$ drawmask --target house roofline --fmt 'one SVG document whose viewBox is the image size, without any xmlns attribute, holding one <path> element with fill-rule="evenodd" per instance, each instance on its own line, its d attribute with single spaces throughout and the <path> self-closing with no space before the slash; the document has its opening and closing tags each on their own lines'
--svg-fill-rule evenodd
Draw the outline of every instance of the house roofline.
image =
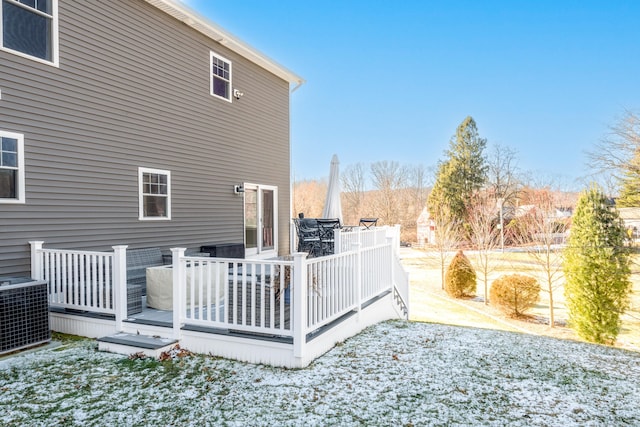
<svg viewBox="0 0 640 427">
<path fill-rule="evenodd" d="M 286 81 L 294 85 L 290 92 L 297 90 L 306 81 L 299 76 L 286 68 L 240 40 L 211 21 L 177 0 L 145 0 L 150 4 L 182 22 L 215 41 Z"/>
</svg>

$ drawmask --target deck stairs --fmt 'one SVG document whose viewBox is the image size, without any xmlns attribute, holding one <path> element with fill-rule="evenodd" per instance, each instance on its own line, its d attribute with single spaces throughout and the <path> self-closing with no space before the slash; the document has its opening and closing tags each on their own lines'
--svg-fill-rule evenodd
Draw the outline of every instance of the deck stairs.
<svg viewBox="0 0 640 427">
<path fill-rule="evenodd" d="M 103 351 L 108 352 L 126 355 L 130 355 L 137 354 L 158 359 L 162 353 L 167 352 L 178 343 L 177 339 L 154 336 L 135 334 L 121 332 L 115 334 L 97 339 L 99 351 Z"/>
<path fill-rule="evenodd" d="M 395 304 L 396 311 L 407 321 L 409 317 L 409 310 L 407 304 L 402 297 L 401 294 L 395 285 L 393 288 L 393 296 Z"/>
</svg>

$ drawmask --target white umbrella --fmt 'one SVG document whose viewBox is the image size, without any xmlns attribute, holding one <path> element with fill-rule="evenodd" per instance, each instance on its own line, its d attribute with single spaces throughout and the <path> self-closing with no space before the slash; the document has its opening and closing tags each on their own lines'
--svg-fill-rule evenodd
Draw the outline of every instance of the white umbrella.
<svg viewBox="0 0 640 427">
<path fill-rule="evenodd" d="M 341 192 L 339 170 L 339 161 L 337 155 L 334 154 L 331 161 L 327 195 L 322 215 L 322 218 L 338 218 L 342 224 L 342 213 L 340 196 Z"/>
</svg>

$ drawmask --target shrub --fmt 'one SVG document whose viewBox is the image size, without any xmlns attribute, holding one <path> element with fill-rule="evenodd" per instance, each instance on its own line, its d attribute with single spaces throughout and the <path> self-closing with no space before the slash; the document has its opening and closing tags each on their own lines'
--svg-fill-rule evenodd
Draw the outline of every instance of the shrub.
<svg viewBox="0 0 640 427">
<path fill-rule="evenodd" d="M 475 295 L 476 289 L 476 274 L 468 258 L 467 258 L 460 249 L 456 254 L 452 260 L 447 270 L 445 277 L 445 291 L 451 296 L 456 298 L 471 297 Z"/>
<path fill-rule="evenodd" d="M 540 291 L 540 287 L 535 278 L 528 276 L 516 274 L 501 276 L 492 283 L 490 291 L 490 300 L 492 305 L 494 305 L 507 315 L 511 317 L 520 317 L 539 300 Z"/>
<path fill-rule="evenodd" d="M 607 344 L 614 343 L 621 327 L 621 316 L 628 306 L 631 289 L 629 251 L 625 245 L 627 237 L 624 225 L 618 213 L 600 189 L 594 187 L 583 193 L 578 201 L 572 222 L 572 227 L 564 254 L 564 263 L 563 267 L 566 280 L 564 290 L 570 325 L 576 330 L 579 336 L 591 342 Z"/>
</svg>

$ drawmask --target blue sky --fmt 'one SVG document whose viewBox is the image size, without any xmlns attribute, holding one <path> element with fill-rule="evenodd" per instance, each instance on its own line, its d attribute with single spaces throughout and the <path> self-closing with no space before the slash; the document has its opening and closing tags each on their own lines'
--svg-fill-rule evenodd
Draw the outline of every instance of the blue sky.
<svg viewBox="0 0 640 427">
<path fill-rule="evenodd" d="M 436 166 L 460 122 L 469 114 L 476 120 L 480 135 L 488 140 L 488 146 L 499 144 L 517 150 L 520 168 L 542 179 L 551 178 L 581 188 L 572 181 L 587 174 L 584 152 L 593 148 L 626 109 L 636 111 L 640 108 L 640 1 L 594 1 L 584 0 L 544 1 L 431 1 L 327 0 L 323 1 L 191 0 L 186 4 L 308 81 L 291 96 L 293 171 L 296 180 L 328 177 L 331 154 L 338 154 L 342 167 L 359 162 L 393 160 L 408 165 Z"/>
</svg>

